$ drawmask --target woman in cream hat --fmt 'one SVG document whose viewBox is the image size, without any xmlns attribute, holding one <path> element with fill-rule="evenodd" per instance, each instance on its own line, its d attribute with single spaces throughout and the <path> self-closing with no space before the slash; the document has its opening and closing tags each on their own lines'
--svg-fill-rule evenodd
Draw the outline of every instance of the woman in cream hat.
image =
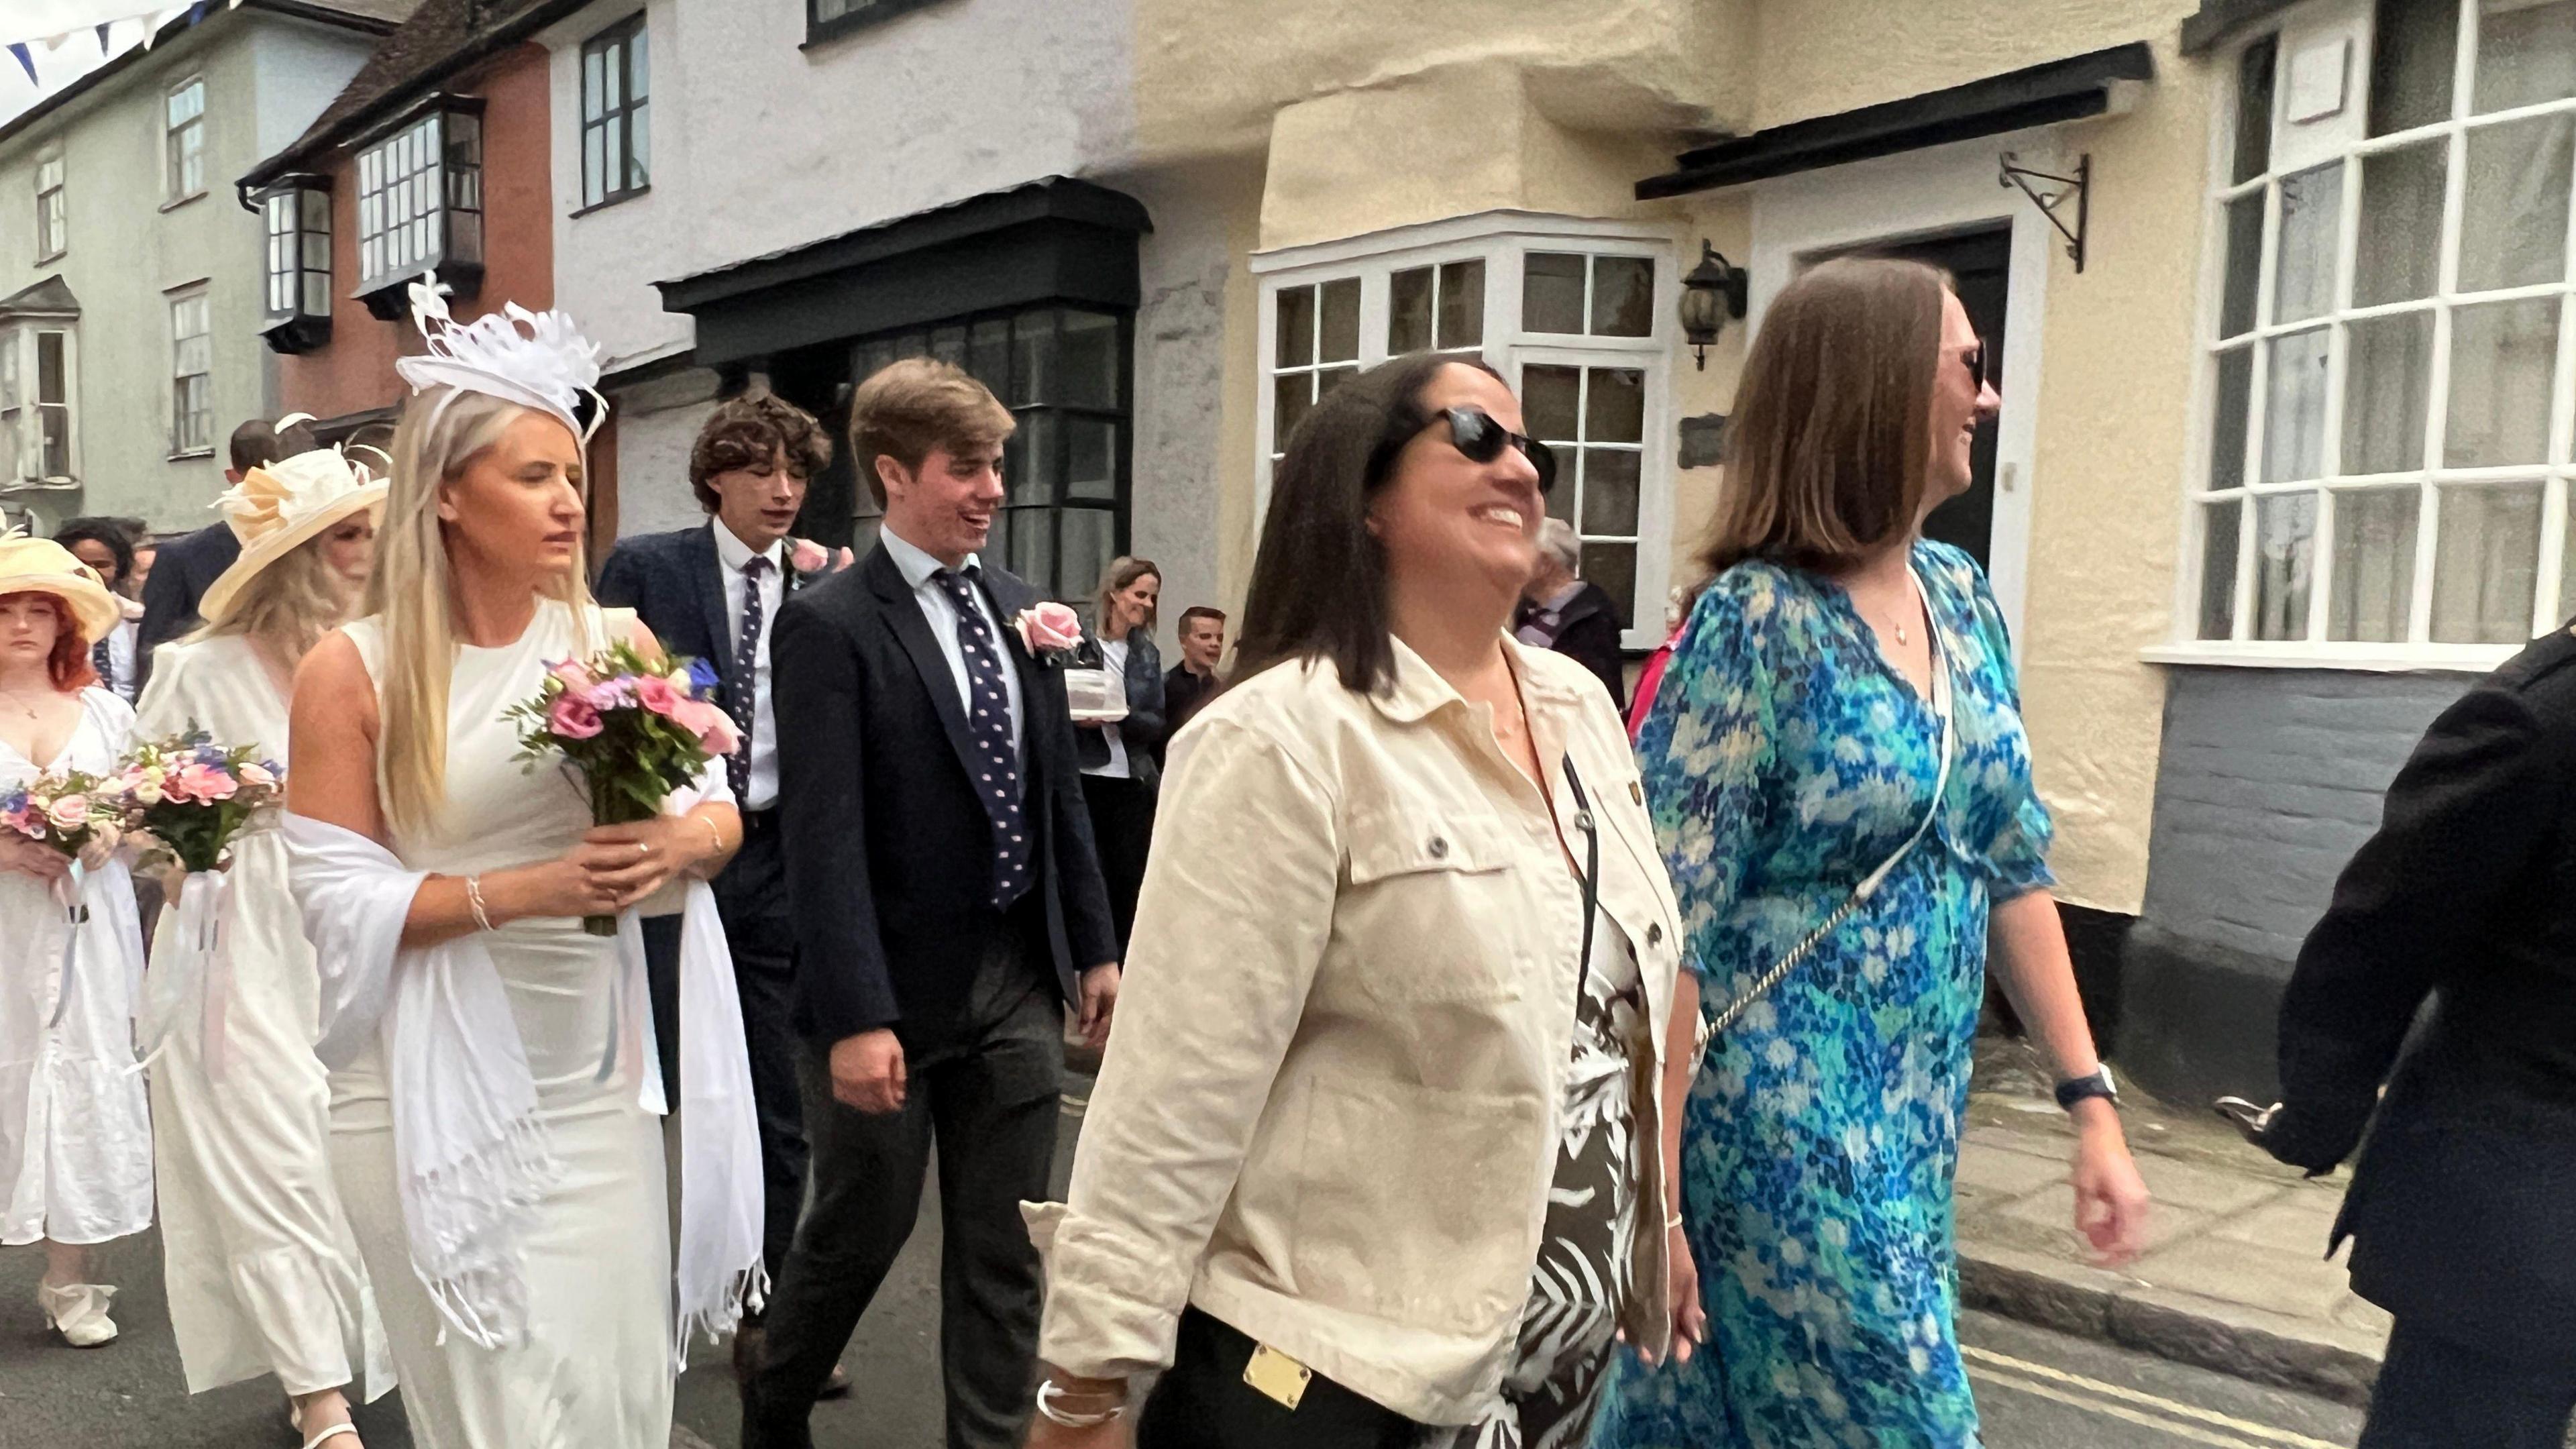
<svg viewBox="0 0 2576 1449">
<path fill-rule="evenodd" d="M 114 1289 L 88 1281 L 89 1246 L 143 1231 L 151 1222 L 153 1178 L 147 1109 L 128 1024 L 143 953 L 130 876 L 103 837 L 77 863 L 13 830 L 0 827 L 0 1244 L 46 1243 L 48 1264 L 36 1296 L 51 1325 L 74 1347 L 95 1347 L 117 1336 L 107 1308 Z M 94 572 L 55 541 L 0 537 L 0 790 L 68 771 L 107 776 L 129 743 L 133 708 L 95 682 L 90 646 L 121 618 L 116 601 Z"/>
<path fill-rule="evenodd" d="M 193 888 L 221 890 L 216 954 L 186 955 L 167 949 L 178 928 L 165 922 L 146 1014 L 147 1035 L 160 1034 L 151 1084 L 167 1285 L 175 1335 L 192 1394 L 273 1372 L 289 1396 L 296 1425 L 312 1444 L 358 1445 L 348 1402 L 362 1370 L 369 1399 L 391 1387 L 392 1374 L 361 1261 L 329 1170 L 327 1074 L 312 1050 L 319 1019 L 317 962 L 288 886 L 285 848 L 274 829 L 256 829 L 236 842 L 227 879 Z M 255 744 L 268 759 L 286 758 L 292 678 L 306 651 L 347 617 L 367 581 L 386 485 L 328 448 L 253 469 L 218 502 L 242 552 L 201 598 L 202 629 L 157 651 L 137 727 L 150 740 L 202 727 L 224 746 Z M 176 911 L 183 885 L 174 875 L 166 895 Z"/>
</svg>

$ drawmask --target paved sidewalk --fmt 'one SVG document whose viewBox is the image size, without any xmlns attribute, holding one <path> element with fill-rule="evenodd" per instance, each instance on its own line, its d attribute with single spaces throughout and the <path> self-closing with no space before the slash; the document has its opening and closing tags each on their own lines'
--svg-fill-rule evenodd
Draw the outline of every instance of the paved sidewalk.
<svg viewBox="0 0 2576 1449">
<path fill-rule="evenodd" d="M 2350 1293 L 2343 1263 L 2323 1256 L 2346 1176 L 2310 1182 L 2251 1147 L 2213 1114 L 2175 1111 L 2124 1089 L 2124 1120 L 2142 1174 L 2155 1197 L 2147 1253 L 2118 1271 L 2096 1268 L 2072 1226 L 2072 1191 L 2066 1180 L 2071 1135 L 2020 1047 L 1984 1041 L 1958 1176 L 1957 1205 L 1963 1298 L 1970 1305 L 2065 1331 L 2113 1341 L 2173 1359 L 2354 1404 L 2365 1403 L 2387 1334 L 2388 1315 Z"/>
</svg>

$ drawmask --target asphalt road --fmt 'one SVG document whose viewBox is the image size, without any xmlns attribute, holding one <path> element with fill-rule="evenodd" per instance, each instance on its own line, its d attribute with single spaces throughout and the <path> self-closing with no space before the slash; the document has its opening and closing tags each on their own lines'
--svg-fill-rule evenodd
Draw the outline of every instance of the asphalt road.
<svg viewBox="0 0 2576 1449">
<path fill-rule="evenodd" d="M 33 1248 L 0 1250 L 0 1449 L 267 1449 L 292 1445 L 281 1397 L 270 1380 L 238 1385 L 193 1398 L 186 1396 L 160 1285 L 158 1236 L 146 1235 L 103 1248 L 104 1277 L 121 1286 L 115 1313 L 126 1332 L 114 1346 L 70 1351 L 46 1335 L 31 1299 L 42 1256 Z M 1963 1332 L 1991 1449 L 2337 1449 L 2355 1442 L 2360 1416 L 2349 1408 L 1973 1313 Z M 935 1199 L 843 1360 L 857 1386 L 850 1400 L 818 1406 L 813 1423 L 820 1449 L 934 1449 L 942 1437 L 936 1334 L 938 1234 Z M 721 1352 L 701 1349 L 679 1389 L 674 1449 L 736 1449 L 738 1442 L 733 1382 Z M 361 1412 L 368 1449 L 410 1449 L 395 1397 Z M 1059 1183 L 1070 1159 L 1072 1130 L 1057 1165 Z"/>
</svg>

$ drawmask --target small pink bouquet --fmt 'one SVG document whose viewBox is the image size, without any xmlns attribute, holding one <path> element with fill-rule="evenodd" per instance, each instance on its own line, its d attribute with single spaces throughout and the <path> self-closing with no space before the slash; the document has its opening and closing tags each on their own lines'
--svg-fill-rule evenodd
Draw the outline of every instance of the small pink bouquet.
<svg viewBox="0 0 2576 1449">
<path fill-rule="evenodd" d="M 275 809 L 283 800 L 284 767 L 264 757 L 256 745 L 223 746 L 193 723 L 179 735 L 134 746 L 105 786 L 125 830 L 147 833 L 189 873 L 220 870 L 236 837 L 260 814 Z"/>
<path fill-rule="evenodd" d="M 102 784 L 97 778 L 75 770 L 41 776 L 0 795 L 0 823 L 29 839 L 48 846 L 67 857 L 76 858 L 115 822 L 112 808 L 101 800 Z"/>
<path fill-rule="evenodd" d="M 732 719 L 711 699 L 718 675 L 705 661 L 680 659 L 655 664 L 622 642 L 588 660 L 568 660 L 553 664 L 538 695 L 511 707 L 503 717 L 518 724 L 520 757 L 532 773 L 540 763 L 559 762 L 582 777 L 596 825 L 632 824 L 654 818 L 673 791 L 692 784 L 710 759 L 732 753 L 740 739 Z M 615 935 L 614 917 L 585 917 L 584 928 L 594 935 Z"/>
</svg>

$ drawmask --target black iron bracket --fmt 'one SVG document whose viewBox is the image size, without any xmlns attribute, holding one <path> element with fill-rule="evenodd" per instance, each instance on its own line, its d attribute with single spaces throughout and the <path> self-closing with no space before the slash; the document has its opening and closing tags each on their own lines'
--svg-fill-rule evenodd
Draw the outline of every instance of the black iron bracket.
<svg viewBox="0 0 2576 1449">
<path fill-rule="evenodd" d="M 2071 177 L 2031 169 L 2016 164 L 2017 152 L 2001 152 L 1998 185 L 2018 188 L 2066 240 L 2066 251 L 2080 275 L 2085 268 L 2089 210 L 2090 153 L 2081 156 Z M 2074 223 L 2069 227 L 2063 209 L 2071 198 Z"/>
</svg>

